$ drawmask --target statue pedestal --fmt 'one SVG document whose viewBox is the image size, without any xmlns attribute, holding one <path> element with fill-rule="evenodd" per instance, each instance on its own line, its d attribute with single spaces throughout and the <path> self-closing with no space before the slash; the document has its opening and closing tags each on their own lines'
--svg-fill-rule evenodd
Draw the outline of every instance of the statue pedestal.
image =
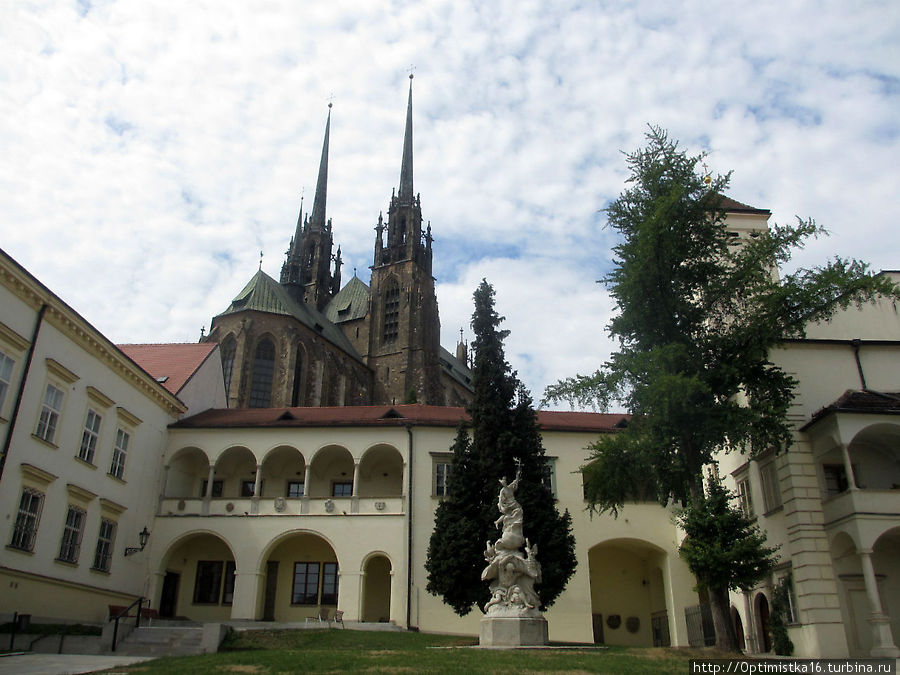
<svg viewBox="0 0 900 675">
<path fill-rule="evenodd" d="M 510 647 L 532 645 L 548 645 L 548 623 L 544 617 L 502 617 L 486 615 L 481 620 L 479 645 L 486 647 Z"/>
</svg>

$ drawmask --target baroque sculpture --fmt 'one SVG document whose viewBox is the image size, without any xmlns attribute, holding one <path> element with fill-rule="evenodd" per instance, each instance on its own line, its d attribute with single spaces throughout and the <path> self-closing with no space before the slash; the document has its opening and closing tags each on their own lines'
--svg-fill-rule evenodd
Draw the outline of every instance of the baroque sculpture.
<svg viewBox="0 0 900 675">
<path fill-rule="evenodd" d="M 499 518 L 494 522 L 495 526 L 502 529 L 502 536 L 493 543 L 488 539 L 485 555 L 488 564 L 482 572 L 481 579 L 490 583 L 491 598 L 484 608 L 487 617 L 541 617 L 539 598 L 533 586 L 541 581 L 541 567 L 537 560 L 537 544 L 533 545 L 523 536 L 523 509 L 514 496 L 521 479 L 521 467 L 519 467 L 514 480 L 508 484 L 505 477 L 500 479 L 501 487 L 498 498 Z M 520 550 L 524 543 L 524 553 Z"/>
</svg>

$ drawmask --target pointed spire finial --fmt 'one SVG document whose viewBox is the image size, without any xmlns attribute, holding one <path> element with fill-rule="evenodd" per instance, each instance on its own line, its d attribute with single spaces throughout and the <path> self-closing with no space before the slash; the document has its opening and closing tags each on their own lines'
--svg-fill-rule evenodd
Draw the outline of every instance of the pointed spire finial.
<svg viewBox="0 0 900 675">
<path fill-rule="evenodd" d="M 263 252 L 261 249 L 260 254 L 259 267 L 259 271 L 261 271 L 261 268 L 263 260 Z"/>
<path fill-rule="evenodd" d="M 315 229 L 323 230 L 326 226 L 325 214 L 326 208 L 327 184 L 329 142 L 330 128 L 330 119 L 332 104 L 329 102 L 328 106 L 329 110 L 327 119 L 322 152 L 317 183 L 312 212 L 310 219 L 310 226 Z"/>
<path fill-rule="evenodd" d="M 412 200 L 414 195 L 413 186 L 413 139 L 412 116 L 412 83 L 413 73 L 410 71 L 410 80 L 407 115 L 403 147 L 403 152 L 401 168 L 400 183 L 398 197 Z"/>
</svg>

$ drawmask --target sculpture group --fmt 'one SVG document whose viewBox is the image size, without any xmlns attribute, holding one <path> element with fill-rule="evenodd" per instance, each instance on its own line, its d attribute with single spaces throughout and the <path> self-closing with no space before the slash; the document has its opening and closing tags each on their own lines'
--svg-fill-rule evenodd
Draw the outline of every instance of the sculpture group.
<svg viewBox="0 0 900 675">
<path fill-rule="evenodd" d="M 541 581 L 541 568 L 537 558 L 537 544 L 532 545 L 523 535 L 523 509 L 514 495 L 521 479 L 521 467 L 519 467 L 514 480 L 508 484 L 505 478 L 500 479 L 501 488 L 498 499 L 499 518 L 494 522 L 495 526 L 502 529 L 502 534 L 494 543 L 488 540 L 485 552 L 486 566 L 481 575 L 482 581 L 490 581 L 491 598 L 484 607 L 485 616 L 482 620 L 481 645 L 502 645 L 545 644 L 547 640 L 547 624 L 540 611 L 540 600 L 533 586 Z"/>
</svg>

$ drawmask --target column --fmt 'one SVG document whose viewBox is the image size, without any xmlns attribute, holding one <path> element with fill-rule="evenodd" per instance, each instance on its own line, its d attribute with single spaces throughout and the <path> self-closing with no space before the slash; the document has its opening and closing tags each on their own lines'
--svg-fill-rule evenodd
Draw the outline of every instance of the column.
<svg viewBox="0 0 900 675">
<path fill-rule="evenodd" d="M 260 581 L 264 575 L 256 572 L 242 572 L 238 568 L 235 573 L 235 585 L 231 615 L 231 619 L 243 619 L 256 620 L 260 585 Z"/>
<path fill-rule="evenodd" d="M 890 617 L 884 614 L 880 600 L 874 568 L 871 558 L 872 549 L 859 549 L 859 556 L 864 578 L 866 590 L 871 610 L 870 616 L 868 620 L 872 628 L 873 647 L 870 652 L 871 657 L 888 657 L 895 658 L 900 657 L 900 651 L 894 643 L 890 623 Z"/>
<path fill-rule="evenodd" d="M 754 615 L 752 610 L 751 591 L 743 591 L 745 617 L 744 622 L 745 643 L 748 654 L 758 653 L 759 650 L 756 636 Z"/>
<path fill-rule="evenodd" d="M 310 493 L 311 467 L 309 463 L 305 464 L 304 481 L 304 487 L 303 496 L 308 497 Z"/>
<path fill-rule="evenodd" d="M 857 490 L 859 489 L 856 483 L 848 448 L 847 445 L 842 443 L 841 445 L 842 455 L 849 490 Z"/>
<path fill-rule="evenodd" d="M 213 487 L 215 468 L 214 464 L 210 463 L 207 482 L 206 489 L 203 499 L 202 512 L 203 515 L 209 515 L 210 503 Z"/>
<path fill-rule="evenodd" d="M 259 510 L 259 504 L 261 485 L 261 464 L 257 464 L 256 467 L 254 487 L 253 495 L 251 499 L 251 514 L 258 514 Z"/>
<path fill-rule="evenodd" d="M 359 497 L 359 480 L 360 466 L 358 461 L 354 461 L 353 483 L 352 490 L 352 497 Z"/>
<path fill-rule="evenodd" d="M 363 574 L 358 571 L 347 571 L 339 570 L 338 577 L 339 577 L 338 602 L 337 609 L 344 611 L 344 621 L 361 621 L 361 612 L 362 592 Z"/>
</svg>

